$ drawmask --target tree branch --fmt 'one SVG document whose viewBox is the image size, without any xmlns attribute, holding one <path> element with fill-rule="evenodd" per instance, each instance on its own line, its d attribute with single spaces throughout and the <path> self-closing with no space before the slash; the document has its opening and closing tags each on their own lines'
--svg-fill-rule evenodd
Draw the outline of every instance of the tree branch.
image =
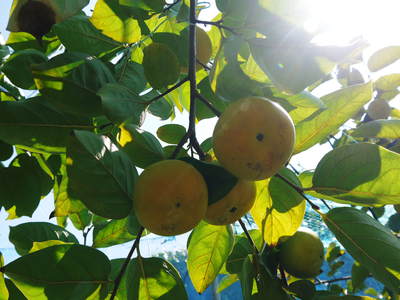
<svg viewBox="0 0 400 300">
<path fill-rule="evenodd" d="M 173 86 L 169 88 L 164 92 L 158 95 L 147 102 L 146 103 L 146 104 L 150 104 L 158 100 L 167 95 L 171 92 L 179 87 L 185 83 L 190 78 L 186 77 L 180 81 Z"/>
<path fill-rule="evenodd" d="M 302 188 L 294 184 L 278 173 L 274 175 L 282 180 L 290 186 L 296 191 L 311 205 L 312 209 L 316 210 L 320 210 L 319 206 L 315 205 L 304 193 Z"/>
<path fill-rule="evenodd" d="M 333 283 L 334 282 L 348 280 L 352 279 L 352 277 L 350 276 L 346 276 L 344 277 L 338 278 L 327 280 L 321 281 L 320 279 L 320 281 L 316 283 L 316 285 L 325 284 Z"/>
<path fill-rule="evenodd" d="M 114 300 L 115 297 L 119 287 L 121 281 L 124 274 L 133 254 L 139 243 L 139 242 L 144 230 L 144 227 L 141 227 L 134 242 L 130 251 L 123 264 L 119 273 L 114 281 L 114 286 L 110 300 Z"/>
<path fill-rule="evenodd" d="M 238 221 L 241 226 L 241 227 L 243 230 L 249 242 L 253 248 L 256 254 L 258 255 L 259 253 L 259 251 L 256 246 L 245 225 L 243 221 L 240 218 Z"/>
<path fill-rule="evenodd" d="M 219 117 L 221 114 L 221 113 L 218 109 L 214 107 L 212 103 L 211 103 L 204 97 L 200 94 L 201 93 L 196 92 L 196 97 L 208 107 L 215 115 Z"/>
<path fill-rule="evenodd" d="M 223 29 L 228 31 L 232 33 L 232 34 L 239 35 L 233 28 L 226 26 L 222 25 L 223 20 L 216 21 L 212 21 L 196 20 L 195 22 L 200 24 L 216 26 L 217 27 L 220 29 Z"/>
</svg>

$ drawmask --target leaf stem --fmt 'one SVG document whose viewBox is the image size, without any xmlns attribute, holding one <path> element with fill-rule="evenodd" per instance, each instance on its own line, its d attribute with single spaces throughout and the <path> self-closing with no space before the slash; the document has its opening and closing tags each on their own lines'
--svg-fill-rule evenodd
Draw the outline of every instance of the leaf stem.
<svg viewBox="0 0 400 300">
<path fill-rule="evenodd" d="M 288 284 L 285 273 L 283 266 L 280 263 L 279 265 L 279 272 L 281 276 L 281 280 L 285 288 L 286 287 L 287 289 L 288 285 Z"/>
<path fill-rule="evenodd" d="M 195 20 L 196 23 L 207 25 L 210 25 L 218 27 L 220 29 L 224 29 L 232 33 L 233 34 L 238 35 L 238 34 L 233 28 L 226 26 L 222 25 L 223 19 L 216 21 L 209 21 L 199 20 Z"/>
<path fill-rule="evenodd" d="M 121 268 L 119 273 L 114 281 L 114 286 L 110 300 L 114 300 L 123 276 L 125 272 L 133 254 L 139 243 L 139 242 L 144 230 L 144 227 L 141 227 L 133 244 Z"/>
<path fill-rule="evenodd" d="M 313 210 L 320 210 L 319 206 L 315 205 L 304 193 L 302 188 L 294 184 L 287 179 L 283 176 L 277 173 L 277 174 L 273 175 L 275 176 L 278 178 L 279 178 L 289 185 L 290 186 L 302 196 L 311 206 Z"/>
<path fill-rule="evenodd" d="M 331 279 L 329 280 L 320 281 L 316 283 L 316 285 L 325 284 L 333 283 L 334 282 L 348 280 L 352 279 L 352 277 L 350 276 L 346 276 L 344 277 Z"/>
<path fill-rule="evenodd" d="M 240 218 L 238 221 L 245 234 L 247 238 L 254 250 L 257 255 L 259 255 L 259 251 L 256 246 L 253 240 L 246 227 L 244 223 Z"/>
</svg>

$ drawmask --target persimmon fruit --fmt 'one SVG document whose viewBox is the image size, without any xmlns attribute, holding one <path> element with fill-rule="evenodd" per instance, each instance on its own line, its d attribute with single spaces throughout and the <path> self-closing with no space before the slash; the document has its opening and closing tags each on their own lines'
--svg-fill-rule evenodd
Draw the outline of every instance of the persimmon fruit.
<svg viewBox="0 0 400 300">
<path fill-rule="evenodd" d="M 206 213 L 208 202 L 208 193 L 207 186 L 201 174 L 191 165 L 180 160 L 164 160 L 153 164 L 143 171 L 136 182 L 133 200 L 134 210 L 140 224 L 153 233 L 164 236 L 170 236 L 184 233 L 194 228 L 204 217 Z"/>
<path fill-rule="evenodd" d="M 324 259 L 324 246 L 316 233 L 307 228 L 301 228 L 293 235 L 280 241 L 279 261 L 283 267 L 289 274 L 298 278 L 312 278 L 320 274 L 321 267 Z"/>
<path fill-rule="evenodd" d="M 232 223 L 238 220 L 251 209 L 255 201 L 256 195 L 256 187 L 254 182 L 252 181 L 243 180 L 239 179 L 235 186 L 231 190 L 228 194 L 221 199 L 214 203 L 208 206 L 205 218 L 204 218 L 206 222 L 215 225 L 227 225 Z"/>
<path fill-rule="evenodd" d="M 247 180 L 261 180 L 270 177 L 278 172 L 288 160 L 292 154 L 295 140 L 295 130 L 293 122 L 287 112 L 278 104 L 262 97 L 248 97 L 236 101 L 230 104 L 221 115 L 214 129 L 213 136 L 214 151 L 215 155 L 222 166 L 239 178 Z"/>
</svg>

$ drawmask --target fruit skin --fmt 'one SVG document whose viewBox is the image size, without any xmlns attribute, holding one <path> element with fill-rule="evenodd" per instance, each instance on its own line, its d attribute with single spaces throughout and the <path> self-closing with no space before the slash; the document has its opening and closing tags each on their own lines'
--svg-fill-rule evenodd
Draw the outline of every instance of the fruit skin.
<svg viewBox="0 0 400 300">
<path fill-rule="evenodd" d="M 320 272 L 324 256 L 324 248 L 322 243 L 317 234 L 307 228 L 300 228 L 294 235 L 286 239 L 281 242 L 279 256 L 279 260 L 284 269 L 290 274 L 298 278 L 311 278 L 317 276 Z"/>
<path fill-rule="evenodd" d="M 179 160 L 163 160 L 152 165 L 143 171 L 136 184 L 133 202 L 136 215 L 141 225 L 156 234 L 166 236 L 178 235 L 187 232 L 196 226 L 204 217 L 207 209 L 208 201 L 208 192 L 206 184 L 202 176 L 194 167 L 187 163 Z"/>
<path fill-rule="evenodd" d="M 390 116 L 391 110 L 391 108 L 387 101 L 383 100 L 376 99 L 370 103 L 367 110 L 367 114 L 374 120 L 379 119 L 386 119 Z"/>
<path fill-rule="evenodd" d="M 236 184 L 228 194 L 224 197 L 213 204 L 209 205 L 204 220 L 209 223 L 213 225 L 227 225 L 232 223 L 238 220 L 246 213 L 250 210 L 253 205 L 255 201 L 256 193 L 256 187 L 254 182 L 250 181 L 243 180 L 239 180 Z"/>
<path fill-rule="evenodd" d="M 206 31 L 199 27 L 196 27 L 196 57 L 198 61 L 205 65 L 208 63 L 211 57 L 212 53 L 212 43 Z M 181 68 L 181 72 L 183 73 L 187 73 L 188 71 L 188 66 L 182 66 Z M 196 71 L 197 71 L 203 68 L 201 64 L 197 63 L 196 64 Z"/>
<path fill-rule="evenodd" d="M 178 79 L 180 74 L 180 65 L 177 57 L 173 51 L 165 44 L 161 43 L 153 43 L 143 49 L 144 56 L 142 64 L 144 69 L 145 76 L 148 81 L 153 88 L 158 89 L 164 88 L 171 84 L 175 83 Z"/>
<path fill-rule="evenodd" d="M 215 127 L 213 134 L 214 151 L 217 158 L 223 167 L 239 178 L 249 180 L 261 180 L 270 177 L 278 172 L 284 165 L 292 154 L 295 140 L 295 130 L 293 122 L 285 110 L 277 104 L 265 98 L 259 97 L 250 97 L 238 100 L 230 104 L 222 114 L 219 119 Z"/>
</svg>

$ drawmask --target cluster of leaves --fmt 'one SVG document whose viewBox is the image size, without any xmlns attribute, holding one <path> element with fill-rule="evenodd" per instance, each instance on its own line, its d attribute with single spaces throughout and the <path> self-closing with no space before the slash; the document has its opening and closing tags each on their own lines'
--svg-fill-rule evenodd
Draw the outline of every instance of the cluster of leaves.
<svg viewBox="0 0 400 300">
<path fill-rule="evenodd" d="M 123 259 L 110 260 L 98 249 L 131 241 L 142 232 L 132 208 L 132 197 L 138 168 L 145 168 L 155 162 L 170 157 L 187 130 L 175 124 L 160 127 L 155 136 L 140 129 L 146 114 L 151 114 L 163 120 L 173 119 L 176 109 L 190 111 L 190 86 L 185 73 L 168 86 L 151 87 L 143 66 L 143 48 L 153 42 L 162 43 L 172 51 L 181 66 L 187 65 L 189 0 L 167 4 L 162 0 L 98 0 L 90 17 L 81 10 L 90 2 L 83 0 L 50 0 L 56 22 L 44 36 L 18 31 L 17 10 L 28 1 L 15 0 L 8 27 L 12 31 L 5 45 L 0 45 L 0 160 L 9 162 L 0 164 L 0 206 L 7 210 L 10 219 L 33 215 L 44 195 L 54 192 L 54 216 L 58 225 L 46 222 L 28 222 L 11 228 L 9 238 L 21 257 L 5 265 L 0 263 L 0 299 L 103 299 L 111 297 L 115 282 L 120 285 L 115 295 L 120 299 L 187 299 L 181 277 L 172 265 L 163 259 L 138 257 L 127 262 Z M 387 300 L 400 292 L 400 243 L 394 233 L 399 231 L 399 215 L 390 218 L 390 230 L 359 207 L 372 208 L 400 204 L 399 165 L 400 113 L 392 108 L 390 119 L 373 120 L 362 108 L 374 98 L 389 103 L 399 93 L 400 75 L 394 73 L 366 83 L 353 65 L 364 63 L 361 55 L 366 43 L 359 41 L 345 47 L 315 45 L 311 41 L 313 36 L 302 30 L 301 1 L 293 7 L 292 1 L 238 0 L 220 0 L 216 2 L 219 11 L 208 34 L 213 44 L 212 61 L 196 74 L 199 94 L 210 103 L 199 102 L 194 116 L 199 120 L 216 116 L 210 106 L 222 111 L 231 101 L 250 96 L 265 96 L 282 105 L 290 113 L 296 128 L 295 154 L 305 151 L 339 133 L 333 144 L 334 149 L 323 157 L 314 171 L 303 172 L 300 176 L 285 168 L 279 176 L 257 182 L 257 199 L 251 213 L 258 228 L 249 232 L 253 245 L 245 234 L 234 235 L 230 226 L 215 226 L 202 222 L 193 230 L 188 243 L 188 271 L 196 290 L 202 293 L 220 273 L 227 274 L 219 290 L 240 279 L 244 298 L 287 299 L 294 297 L 308 299 L 357 291 L 362 271 L 369 274 L 384 284 L 388 291 Z M 343 246 L 365 271 L 354 269 L 352 289 L 316 292 L 313 282 L 302 280 L 285 283 L 282 272 L 278 277 L 277 243 L 281 237 L 294 234 L 302 222 L 306 205 L 301 193 L 347 205 L 321 214 L 323 220 Z M 391 46 L 376 52 L 366 64 L 371 72 L 376 72 L 400 58 L 400 46 Z M 338 80 L 343 88 L 319 98 L 310 93 L 331 80 Z M 68 221 L 86 237 L 92 231 L 92 247 L 78 244 L 78 239 L 65 228 Z M 215 176 L 208 182 L 209 192 L 219 196 L 227 192 L 225 184 L 215 184 L 216 179 L 224 180 L 224 176 Z M 212 155 L 212 142 L 210 138 L 201 144 L 201 150 Z M 351 119 L 352 129 L 344 131 L 342 126 Z M 179 156 L 187 156 L 186 149 L 179 149 Z M 124 276 L 119 277 L 121 267 L 127 268 Z"/>
</svg>

